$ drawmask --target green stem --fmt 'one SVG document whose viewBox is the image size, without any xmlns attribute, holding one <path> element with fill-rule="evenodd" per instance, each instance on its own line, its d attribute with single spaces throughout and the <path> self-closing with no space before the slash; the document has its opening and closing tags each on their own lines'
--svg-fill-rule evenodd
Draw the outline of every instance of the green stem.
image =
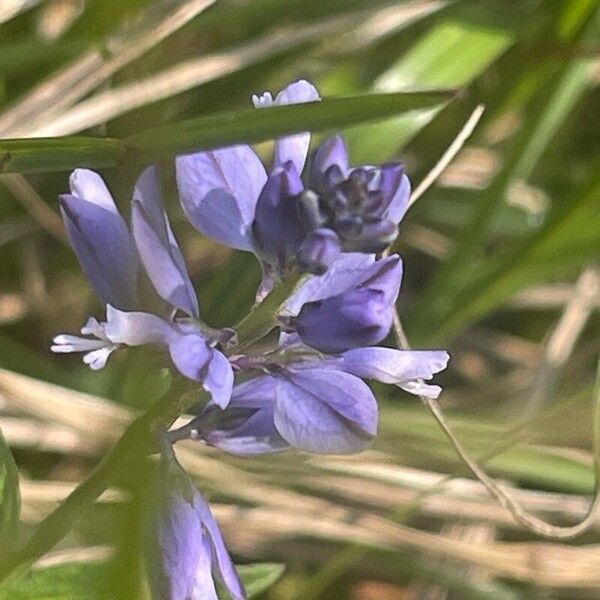
<svg viewBox="0 0 600 600">
<path fill-rule="evenodd" d="M 229 354 L 235 354 L 246 348 L 266 335 L 276 327 L 278 310 L 302 280 L 302 275 L 298 274 L 291 274 L 286 280 L 278 284 L 268 296 L 260 303 L 256 304 L 248 314 L 235 328 L 238 338 L 237 344 L 229 350 Z"/>
<path fill-rule="evenodd" d="M 77 487 L 53 512 L 40 522 L 32 536 L 23 547 L 3 557 L 0 563 L 0 583 L 5 580 L 21 567 L 27 567 L 53 548 L 69 531 L 77 519 L 92 506 L 95 501 L 117 475 L 124 472 L 134 458 L 149 453 L 153 448 L 152 430 L 159 424 L 169 426 L 179 414 L 187 401 L 190 381 L 176 380 L 166 395 L 143 414 L 136 418 L 127 428 L 115 445 L 96 467 L 86 481 Z"/>
</svg>

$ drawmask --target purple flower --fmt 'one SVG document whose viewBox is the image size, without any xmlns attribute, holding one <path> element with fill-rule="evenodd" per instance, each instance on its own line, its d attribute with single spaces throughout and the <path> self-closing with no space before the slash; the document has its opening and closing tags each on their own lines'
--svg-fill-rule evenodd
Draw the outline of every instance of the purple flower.
<svg viewBox="0 0 600 600">
<path fill-rule="evenodd" d="M 168 459 L 163 458 L 159 473 L 157 506 L 153 508 L 152 520 L 147 529 L 146 546 L 149 564 L 148 572 L 155 597 L 161 600 L 218 600 L 215 581 L 224 585 L 233 600 L 244 600 L 246 596 L 243 585 L 227 550 L 217 523 L 208 506 L 187 475 L 174 458 Z"/>
<path fill-rule="evenodd" d="M 233 454 L 250 455 L 281 451 L 293 446 L 304 451 L 331 454 L 346 454 L 359 452 L 369 447 L 373 441 L 377 431 L 378 409 L 374 396 L 362 379 L 369 379 L 398 386 L 411 393 L 437 397 L 441 391 L 440 387 L 418 382 L 429 378 L 446 367 L 449 355 L 443 351 L 406 351 L 387 348 L 370 347 L 350 350 L 337 355 L 325 357 L 302 349 L 296 361 L 284 366 L 277 364 L 262 366 L 268 373 L 235 386 L 230 404 L 223 412 L 210 402 L 201 414 L 178 432 L 177 437 L 193 437 Z"/>
<path fill-rule="evenodd" d="M 306 272 L 321 274 L 344 252 L 380 253 L 397 237 L 399 223 L 407 209 L 410 192 L 410 183 L 400 163 L 350 168 L 347 148 L 340 136 L 333 137 L 320 146 L 312 159 L 305 186 L 302 179 L 310 142 L 310 133 L 302 133 L 282 138 L 276 141 L 273 167 L 269 175 L 250 146 L 237 146 L 181 156 L 176 159 L 177 181 L 182 204 L 189 219 L 196 229 L 215 240 L 235 248 L 254 252 L 262 263 L 265 280 L 263 288 L 269 288 L 269 279 L 285 277 L 291 267 L 296 266 Z M 318 101 L 318 91 L 307 81 L 299 81 L 286 87 L 274 100 L 269 92 L 253 98 L 254 106 L 263 109 L 271 106 Z"/>
<path fill-rule="evenodd" d="M 96 173 L 83 169 L 77 169 L 70 176 L 71 193 L 59 196 L 60 208 L 68 235 L 83 269 L 101 301 L 105 304 L 110 303 L 122 309 L 130 309 L 138 307 L 138 257 L 132 237 L 125 222 L 119 213 L 110 193 L 101 177 Z"/>
<path fill-rule="evenodd" d="M 302 190 L 302 184 L 298 188 L 299 175 L 303 170 L 311 134 L 304 133 L 279 139 L 276 144 L 273 173 L 269 182 L 265 168 L 252 147 L 241 145 L 176 157 L 177 184 L 183 209 L 191 223 L 198 231 L 224 244 L 238 249 L 261 252 L 256 248 L 252 228 L 259 199 L 266 185 L 261 204 L 274 205 L 288 193 L 296 194 Z M 287 87 L 273 100 L 269 92 L 254 98 L 254 103 L 258 108 L 319 100 L 317 89 L 306 81 L 299 81 Z M 278 252 L 270 247 L 265 249 L 270 255 Z M 262 241 L 267 248 L 266 240 Z"/>
<path fill-rule="evenodd" d="M 312 231 L 303 241 L 298 249 L 297 260 L 299 265 L 302 270 L 316 274 L 323 274 L 339 257 L 341 253 L 340 241 L 337 235 L 332 230 L 325 228 L 317 228 Z"/>
<path fill-rule="evenodd" d="M 249 455 L 280 451 L 292 446 L 309 452 L 346 454 L 361 451 L 371 444 L 376 434 L 378 414 L 375 398 L 363 378 L 397 386 L 411 393 L 437 397 L 442 389 L 423 382 L 446 367 L 449 355 L 443 351 L 405 351 L 371 346 L 386 337 L 392 324 L 394 303 L 399 292 L 403 264 L 397 254 L 378 261 L 373 254 L 347 253 L 338 258 L 323 275 L 310 277 L 281 306 L 279 318 L 286 329 L 281 334 L 277 351 L 257 356 L 232 356 L 230 360 L 236 370 L 263 373 L 234 387 L 230 405 L 223 412 L 211 401 L 199 416 L 175 434 L 175 438 L 190 437 L 204 440 L 209 444 L 234 454 Z"/>
<path fill-rule="evenodd" d="M 323 143 L 316 151 L 311 166 L 309 186 L 319 196 L 320 226 L 329 228 L 338 235 L 342 249 L 346 252 L 380 253 L 391 244 L 398 234 L 398 225 L 407 210 L 411 189 L 410 182 L 401 163 L 391 163 L 377 167 L 369 166 L 350 168 L 348 153 L 343 139 L 339 136 L 334 136 Z"/>
<path fill-rule="evenodd" d="M 284 272 L 291 267 L 301 245 L 308 232 L 308 228 L 304 225 L 299 208 L 298 197 L 303 190 L 303 185 L 299 175 L 293 163 L 289 161 L 281 167 L 277 167 L 269 177 L 257 201 L 252 230 L 255 248 L 261 257 L 279 272 Z"/>
<path fill-rule="evenodd" d="M 394 304 L 399 292 L 402 275 L 402 263 L 399 256 L 395 255 L 375 262 L 372 256 L 359 254 L 346 254 L 336 261 L 325 274 L 311 279 L 292 296 L 284 306 L 281 319 L 289 331 L 295 332 L 306 345 L 326 353 L 333 353 L 378 343 L 386 337 L 392 325 Z"/>
<path fill-rule="evenodd" d="M 268 175 L 259 158 L 249 146 L 241 145 L 176 157 L 177 184 L 183 209 L 193 226 L 202 233 L 220 242 L 235 248 L 254 252 L 262 261 L 266 279 L 273 276 L 280 277 L 297 261 L 300 267 L 307 272 L 322 273 L 339 254 L 340 242 L 334 229 L 313 233 L 324 222 L 320 200 L 314 193 L 304 189 L 301 177 L 306 161 L 310 142 L 310 134 L 306 132 L 281 138 L 276 142 L 272 172 Z M 319 101 L 319 94 L 312 84 L 302 80 L 288 86 L 274 98 L 269 92 L 252 98 L 256 108 Z"/>
<path fill-rule="evenodd" d="M 61 208 L 72 245 L 91 283 L 106 308 L 106 323 L 91 318 L 81 330 L 82 337 L 64 334 L 55 337 L 52 351 L 59 353 L 84 352 L 84 362 L 94 369 L 103 368 L 110 354 L 120 346 L 158 345 L 167 349 L 175 366 L 184 376 L 202 382 L 203 387 L 211 393 L 216 404 L 226 407 L 233 385 L 233 372 L 227 359 L 215 346 L 222 340 L 198 321 L 198 302 L 178 245 L 161 202 L 160 184 L 156 170 L 152 166 L 144 171 L 136 183 L 132 204 L 132 236 L 129 231 L 104 183 L 98 174 L 87 170 L 76 170 L 70 178 L 71 194 L 60 197 Z M 138 282 L 141 275 L 140 262 L 158 295 L 166 304 L 160 316 L 148 312 L 140 299 Z M 188 316 L 174 318 L 175 311 L 181 311 Z"/>
</svg>

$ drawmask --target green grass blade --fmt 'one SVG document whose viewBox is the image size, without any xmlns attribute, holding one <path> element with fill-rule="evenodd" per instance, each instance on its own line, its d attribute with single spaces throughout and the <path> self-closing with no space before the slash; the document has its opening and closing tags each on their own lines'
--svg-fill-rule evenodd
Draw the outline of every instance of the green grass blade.
<svg viewBox="0 0 600 600">
<path fill-rule="evenodd" d="M 17 468 L 12 454 L 0 430 L 0 547 L 3 551 L 11 547 L 15 540 L 20 512 L 20 500 L 18 476 Z"/>
<path fill-rule="evenodd" d="M 297 132 L 331 130 L 361 122 L 383 118 L 418 108 L 430 107 L 452 98 L 455 93 L 445 90 L 367 95 L 342 98 L 325 99 L 320 102 L 289 106 L 278 106 L 263 110 L 251 109 L 213 114 L 145 131 L 122 140 L 74 136 L 68 137 L 7 140 L 0 140 L 0 172 L 14 172 L 29 173 L 68 170 L 78 167 L 105 167 L 116 166 L 126 153 L 140 154 L 149 160 L 202 149 L 206 150 L 241 142 L 254 143 Z"/>
<path fill-rule="evenodd" d="M 468 86 L 474 79 L 489 68 L 510 46 L 514 40 L 512 32 L 505 28 L 476 25 L 458 20 L 444 21 L 429 31 L 401 58 L 375 81 L 374 89 L 379 92 L 389 92 L 418 88 L 445 87 L 460 88 Z M 445 102 L 425 110 L 416 110 L 402 116 L 380 123 L 355 128 L 347 134 L 353 158 L 357 164 L 383 161 L 387 160 L 433 119 L 444 108 Z"/>
<path fill-rule="evenodd" d="M 239 142 L 253 143 L 262 141 L 286 134 L 308 131 L 334 130 L 359 122 L 374 120 L 420 108 L 430 107 L 453 97 L 453 92 L 444 90 L 365 95 L 341 98 L 328 98 L 318 102 L 292 106 L 276 106 L 262 110 L 250 109 L 227 113 L 209 115 L 140 133 L 126 139 L 124 143 L 138 151 L 161 155 L 171 155 L 176 153 L 217 147 Z"/>
<path fill-rule="evenodd" d="M 0 140 L 0 173 L 30 173 L 59 171 L 72 169 L 76 167 L 88 167 L 93 168 L 114 166 L 122 150 L 122 145 L 120 141 L 115 139 L 78 136 L 68 137 Z"/>
</svg>

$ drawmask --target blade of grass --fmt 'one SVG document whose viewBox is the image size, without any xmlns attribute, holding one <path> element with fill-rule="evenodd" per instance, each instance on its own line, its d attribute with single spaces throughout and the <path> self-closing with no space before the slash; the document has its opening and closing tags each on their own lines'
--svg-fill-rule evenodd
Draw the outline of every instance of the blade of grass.
<svg viewBox="0 0 600 600">
<path fill-rule="evenodd" d="M 142 132 L 120 140 L 108 138 L 70 137 L 0 140 L 0 172 L 14 172 L 29 173 L 67 170 L 77 167 L 102 167 L 115 166 L 128 153 L 137 153 L 149 160 L 197 150 L 213 148 L 241 142 L 253 143 L 275 138 L 282 135 L 308 130 L 315 131 L 334 129 L 359 122 L 377 119 L 421 107 L 431 106 L 453 97 L 455 92 L 444 90 L 370 95 L 325 99 L 319 102 L 288 106 L 276 106 L 263 110 L 250 109 L 209 115 Z"/>
<path fill-rule="evenodd" d="M 471 289 L 475 284 L 469 280 L 473 272 L 464 266 L 473 265 L 486 239 L 490 224 L 506 204 L 504 199 L 512 183 L 529 177 L 562 123 L 590 85 L 589 70 L 589 59 L 577 58 L 564 66 L 554 78 L 553 91 L 549 99 L 546 88 L 542 86 L 537 95 L 533 115 L 516 139 L 503 167 L 490 185 L 475 202 L 476 210 L 471 222 L 461 234 L 453 255 L 442 267 L 425 292 L 419 304 L 419 314 L 427 315 L 426 319 L 415 315 L 415 321 L 408 320 L 415 329 L 410 336 L 418 341 L 430 333 L 442 338 L 442 327 L 455 332 L 457 326 L 446 323 L 449 314 L 465 309 L 465 287 Z M 582 34 L 582 39 L 587 39 L 597 27 L 593 18 Z M 478 291 L 482 290 L 477 280 Z"/>
<path fill-rule="evenodd" d="M 430 30 L 402 57 L 375 81 L 374 88 L 375 92 L 388 92 L 406 90 L 413 88 L 448 87 L 462 88 L 471 84 L 473 80 L 488 69 L 513 43 L 514 37 L 510 30 L 497 27 L 479 26 L 457 20 L 449 20 L 439 24 Z M 446 105 L 443 101 L 437 106 L 413 112 L 381 123 L 353 128 L 347 135 L 353 158 L 357 164 L 387 161 L 418 132 L 430 122 Z"/>
<path fill-rule="evenodd" d="M 51 114 L 62 108 L 70 106 L 98 87 L 118 71 L 157 45 L 213 4 L 216 0 L 188 0 L 168 9 L 160 6 L 142 21 L 134 35 L 128 28 L 106 41 L 103 52 L 95 49 L 88 52 L 35 88 L 13 106 L 0 115 L 0 135 L 18 135 L 27 130 L 29 119 L 45 114 Z M 104 58 L 108 52 L 110 59 Z"/>
</svg>

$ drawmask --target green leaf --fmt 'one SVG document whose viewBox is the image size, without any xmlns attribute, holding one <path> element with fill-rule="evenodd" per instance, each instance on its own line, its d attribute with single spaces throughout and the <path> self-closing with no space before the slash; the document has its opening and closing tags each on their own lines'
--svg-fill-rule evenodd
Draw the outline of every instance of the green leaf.
<svg viewBox="0 0 600 600">
<path fill-rule="evenodd" d="M 71 562 L 45 568 L 34 569 L 25 575 L 9 581 L 0 588 L 0 600 L 107 600 L 115 595 L 108 590 L 108 584 L 110 572 L 107 562 Z"/>
<path fill-rule="evenodd" d="M 70 562 L 55 566 L 32 570 L 26 575 L 11 581 L 0 587 L 0 600 L 107 600 L 114 597 L 114 593 L 110 589 L 112 563 L 103 561 L 94 562 Z M 257 596 L 274 584 L 281 576 L 284 570 L 284 565 L 275 563 L 257 563 L 237 567 L 249 599 Z M 221 597 L 228 598 L 227 594 L 221 593 Z"/>
<path fill-rule="evenodd" d="M 490 66 L 513 42 L 513 33 L 507 29 L 478 25 L 468 22 L 454 20 L 441 23 L 429 31 L 399 60 L 376 80 L 374 89 L 379 92 L 388 92 L 415 89 L 446 87 L 459 88 L 467 86 Z M 407 114 L 372 125 L 356 127 L 347 134 L 354 161 L 358 164 L 385 161 L 404 145 L 445 107 L 447 103 L 441 103 L 437 106 L 411 111 Z"/>
<path fill-rule="evenodd" d="M 0 548 L 5 549 L 14 543 L 16 536 L 16 530 L 19 522 L 20 506 L 20 498 L 18 476 L 18 471 L 13 456 L 0 430 Z"/>
<path fill-rule="evenodd" d="M 430 107 L 452 98 L 455 93 L 446 89 L 397 93 L 363 95 L 339 98 L 328 98 L 315 102 L 291 106 L 274 106 L 263 110 L 250 109 L 204 116 L 179 123 L 146 131 L 129 137 L 124 142 L 131 148 L 155 154 L 169 155 L 179 152 L 207 149 L 239 142 L 254 143 L 274 138 L 282 135 L 304 131 L 318 131 L 336 129 L 360 122 L 383 118 L 419 108 Z"/>
<path fill-rule="evenodd" d="M 273 585 L 281 576 L 285 569 L 285 565 L 276 563 L 258 563 L 254 564 L 244 565 L 238 567 L 238 572 L 245 586 L 248 598 L 254 598 Z"/>
<path fill-rule="evenodd" d="M 229 352 L 236 353 L 246 348 L 270 332 L 277 325 L 277 314 L 278 310 L 285 301 L 292 293 L 302 281 L 302 276 L 298 275 L 292 275 L 283 282 L 277 285 L 265 299 L 259 304 L 255 304 L 248 314 L 235 328 L 237 333 L 238 339 L 237 343 Z"/>
<path fill-rule="evenodd" d="M 114 166 L 122 148 L 120 141 L 115 139 L 77 136 L 67 137 L 0 140 L 0 173 L 20 172 L 25 173 L 48 172 L 72 169 L 78 167 L 103 167 Z"/>
<path fill-rule="evenodd" d="M 242 142 L 254 143 L 301 131 L 318 131 L 336 129 L 358 123 L 387 117 L 415 109 L 434 106 L 453 97 L 454 92 L 446 90 L 366 95 L 326 99 L 319 102 L 290 106 L 278 106 L 260 110 L 252 109 L 213 114 L 145 131 L 122 140 L 76 136 L 28 139 L 0 140 L 0 172 L 18 172 L 27 173 L 69 170 L 78 167 L 104 167 L 115 166 L 129 154 L 139 154 L 150 160 L 182 153 L 210 149 Z"/>
</svg>

